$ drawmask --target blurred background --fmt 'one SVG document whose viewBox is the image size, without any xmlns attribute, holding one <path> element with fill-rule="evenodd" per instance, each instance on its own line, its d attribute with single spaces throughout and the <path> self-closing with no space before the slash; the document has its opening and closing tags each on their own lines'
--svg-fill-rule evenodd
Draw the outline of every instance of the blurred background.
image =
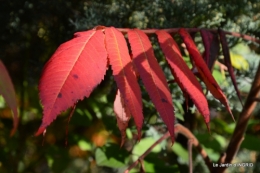
<svg viewBox="0 0 260 173">
<path fill-rule="evenodd" d="M 161 121 L 141 82 L 145 117 L 142 140 L 136 143 L 136 130 L 133 122 L 131 121 L 127 130 L 127 139 L 125 145 L 120 148 L 120 134 L 112 108 L 116 92 L 116 86 L 109 68 L 104 80 L 94 91 L 89 98 L 79 102 L 70 123 L 68 117 L 70 110 L 61 114 L 48 128 L 45 136 L 34 137 L 33 135 L 41 124 L 42 110 L 37 88 L 43 67 L 60 44 L 72 38 L 74 32 L 88 30 L 98 25 L 111 26 L 123 28 L 176 28 L 181 27 L 192 28 L 196 27 L 216 29 L 220 27 L 225 30 L 260 37 L 260 0 L 241 0 L 237 1 L 223 0 L 216 1 L 204 0 L 134 0 L 130 1 L 118 0 L 98 0 L 92 1 L 84 0 L 70 1 L 58 0 L 54 1 L 42 0 L 35 1 L 21 0 L 6 1 L 0 0 L 0 58 L 6 66 L 14 84 L 19 105 L 20 119 L 18 130 L 13 137 L 9 136 L 12 126 L 12 116 L 11 111 L 5 103 L 4 99 L 0 96 L 0 173 L 115 173 L 122 172 L 151 145 L 166 132 L 166 127 Z M 202 118 L 193 106 L 186 112 L 185 107 L 185 100 L 181 91 L 177 84 L 170 84 L 177 120 L 190 129 L 205 148 L 213 162 L 216 162 L 220 155 L 225 149 L 232 134 L 235 124 L 223 106 L 209 94 L 207 95 L 211 112 L 211 136 L 208 132 Z M 258 44 L 233 37 L 227 37 L 231 51 L 231 57 L 238 85 L 244 101 L 249 91 L 260 59 L 260 49 Z M 166 140 L 156 147 L 144 160 L 144 165 L 146 172 L 188 172 L 188 163 L 187 140 L 180 136 L 172 147 L 171 142 Z M 228 172 L 260 172 L 260 137 L 260 110 L 259 105 L 253 115 L 248 127 L 245 138 L 234 162 L 253 162 L 255 167 L 228 168 Z M 218 64 L 213 67 L 213 74 L 229 100 L 233 113 L 237 117 L 242 108 L 228 74 Z M 173 79 L 155 37 L 150 36 L 156 56 L 168 80 Z M 193 156 L 194 172 L 208 172 L 201 156 L 194 149 Z M 204 49 L 199 33 L 194 37 L 200 51 Z M 183 48 L 184 59 L 190 64 L 188 56 Z M 218 62 L 223 63 L 223 58 L 220 54 Z M 140 172 L 138 167 L 131 172 Z M 181 44 L 180 39 L 176 38 L 177 42 Z"/>
</svg>

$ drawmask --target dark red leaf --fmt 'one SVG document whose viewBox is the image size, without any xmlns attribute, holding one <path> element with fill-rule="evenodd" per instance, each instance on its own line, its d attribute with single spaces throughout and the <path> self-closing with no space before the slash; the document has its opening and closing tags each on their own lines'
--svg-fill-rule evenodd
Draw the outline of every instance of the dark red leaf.
<svg viewBox="0 0 260 173">
<path fill-rule="evenodd" d="M 107 67 L 107 54 L 104 42 L 104 34 L 100 31 L 90 30 L 92 31 L 81 32 L 75 33 L 75 37 L 71 40 L 59 46 L 59 47 L 45 66 L 40 80 L 39 89 L 41 102 L 43 106 L 43 119 L 40 127 L 35 135 L 41 134 L 50 123 L 63 111 L 74 105 L 77 100 L 81 100 L 85 97 L 89 97 L 94 88 L 103 80 Z"/>
<path fill-rule="evenodd" d="M 10 108 L 11 108 L 13 115 L 13 128 L 11 132 L 11 136 L 13 136 L 16 131 L 16 130 L 18 126 L 18 109 L 15 92 L 13 84 L 7 70 L 1 60 L 0 61 L 0 95 L 2 95 L 5 100 L 5 101 Z"/>
<path fill-rule="evenodd" d="M 174 110 L 172 102 L 171 94 L 168 87 L 167 82 L 162 70 L 159 65 L 154 55 L 151 43 L 147 35 L 140 30 L 135 29 L 128 31 L 128 36 L 132 51 L 133 56 L 133 60 L 138 72 L 151 99 L 160 115 L 167 126 L 172 138 L 172 143 L 174 140 Z"/>
<path fill-rule="evenodd" d="M 181 28 L 179 31 L 179 33 L 181 36 L 186 46 L 189 53 L 193 59 L 203 81 L 206 85 L 208 89 L 215 98 L 217 99 L 224 105 L 231 115 L 234 121 L 235 121 L 232 113 L 230 108 L 228 104 L 228 101 L 226 97 L 219 86 L 216 81 L 212 75 L 210 71 L 197 48 L 194 42 L 187 31 L 185 29 Z"/>
<path fill-rule="evenodd" d="M 173 75 L 176 81 L 179 85 L 183 92 L 188 94 L 198 109 L 199 111 L 204 117 L 206 124 L 208 124 L 210 120 L 210 114 L 207 101 L 205 96 L 199 83 L 196 78 L 183 59 L 180 51 L 176 43 L 171 36 L 171 35 L 166 32 L 162 30 L 163 31 L 157 31 L 156 34 L 157 34 L 160 45 L 163 51 L 167 61 L 170 66 Z"/>
<path fill-rule="evenodd" d="M 105 29 L 106 40 L 106 44 L 110 65 L 112 66 L 113 74 L 119 90 L 125 103 L 127 108 L 129 109 L 137 127 L 139 140 L 141 137 L 141 130 L 143 122 L 142 103 L 141 95 L 141 91 L 136 79 L 133 69 L 132 61 L 128 52 L 127 44 L 125 39 L 122 33 L 113 27 Z"/>
<path fill-rule="evenodd" d="M 238 97 L 243 107 L 243 104 L 240 93 L 237 86 L 236 80 L 233 69 L 231 62 L 230 54 L 228 44 L 227 42 L 225 33 L 220 29 L 218 30 L 222 47 L 223 54 L 224 56 L 225 64 L 228 68 L 229 73 L 233 84 L 236 91 Z"/>
<path fill-rule="evenodd" d="M 200 31 L 204 46 L 205 50 L 203 56 L 204 59 L 209 69 L 212 70 L 213 66 L 215 62 L 218 57 L 220 49 L 219 42 L 219 40 L 218 35 L 213 33 L 208 30 L 205 29 L 201 29 Z"/>
</svg>

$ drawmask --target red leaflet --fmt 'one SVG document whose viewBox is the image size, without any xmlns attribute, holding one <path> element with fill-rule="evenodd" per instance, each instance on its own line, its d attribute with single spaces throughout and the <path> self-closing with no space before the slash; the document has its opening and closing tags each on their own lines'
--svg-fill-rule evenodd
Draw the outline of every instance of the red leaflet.
<svg viewBox="0 0 260 173">
<path fill-rule="evenodd" d="M 127 107 L 130 111 L 134 119 L 135 123 L 137 127 L 139 140 L 141 136 L 141 129 L 143 122 L 142 104 L 141 93 L 140 88 L 138 84 L 135 76 L 133 72 L 133 67 L 131 59 L 128 50 L 126 41 L 122 33 L 117 30 L 113 27 L 105 29 L 106 41 L 106 46 L 108 54 L 110 65 L 112 66 L 113 74 L 119 90 L 125 103 Z"/>
<path fill-rule="evenodd" d="M 214 64 L 219 54 L 220 49 L 218 35 L 216 34 L 214 34 L 208 30 L 204 29 L 201 29 L 200 31 L 204 46 L 205 50 L 203 56 L 203 57 L 209 69 L 212 70 Z"/>
<path fill-rule="evenodd" d="M 234 74 L 230 56 L 228 44 L 227 42 L 225 33 L 220 29 L 218 30 L 219 34 L 221 43 L 224 57 L 225 63 L 228 68 L 229 73 L 233 84 L 235 88 L 236 92 L 241 103 L 243 105 L 240 93 L 237 86 L 236 79 Z"/>
<path fill-rule="evenodd" d="M 168 63 L 170 66 L 173 75 L 176 81 L 184 93 L 188 93 L 188 94 L 195 104 L 199 111 L 204 117 L 206 124 L 208 124 L 210 120 L 210 113 L 208 108 L 208 104 L 205 96 L 199 83 L 196 78 L 183 59 L 179 49 L 176 43 L 171 36 L 171 35 L 166 32 L 162 30 L 156 32 L 160 45 Z"/>
<path fill-rule="evenodd" d="M 119 90 L 118 89 L 114 103 L 114 112 L 116 116 L 117 119 L 117 123 L 121 133 L 122 138 L 121 141 L 121 148 L 123 144 L 124 144 L 126 136 L 126 132 L 125 132 L 128 125 L 129 119 L 130 121 L 131 115 L 129 109 L 126 107 L 125 106 L 124 100 L 122 98 Z"/>
<path fill-rule="evenodd" d="M 49 124 L 63 111 L 74 105 L 77 100 L 82 99 L 89 96 L 93 90 L 101 81 L 104 77 L 106 71 L 107 61 L 107 55 L 104 43 L 104 34 L 100 31 L 90 30 L 92 31 L 81 32 L 75 33 L 75 37 L 71 40 L 59 46 L 59 47 L 45 66 L 40 80 L 39 89 L 41 102 L 43 106 L 43 118 L 42 123 L 36 134 L 36 136 L 42 133 Z"/>
<path fill-rule="evenodd" d="M 203 59 L 196 46 L 189 34 L 185 29 L 181 28 L 179 31 L 179 33 L 181 36 L 188 50 L 190 55 L 191 55 L 200 74 L 204 82 L 209 90 L 216 99 L 217 99 L 224 105 L 231 115 L 234 121 L 234 119 L 233 115 L 229 107 L 228 102 L 226 97 L 223 93 L 221 89 L 212 75 L 204 60 Z"/>
<path fill-rule="evenodd" d="M 0 61 L 0 95 L 2 95 L 5 100 L 7 104 L 11 109 L 13 114 L 13 128 L 10 135 L 13 136 L 18 126 L 18 108 L 15 93 L 14 87 L 13 85 L 10 77 L 7 70 L 1 60 Z"/>
<path fill-rule="evenodd" d="M 174 141 L 174 110 L 171 95 L 164 75 L 162 70 L 159 65 L 154 55 L 153 51 L 152 46 L 146 34 L 141 31 L 137 29 L 129 30 L 128 33 L 129 40 L 131 47 L 133 56 L 133 60 L 139 74 L 150 97 L 156 108 L 160 114 L 163 120 L 167 126 L 172 138 L 172 141 Z"/>
</svg>

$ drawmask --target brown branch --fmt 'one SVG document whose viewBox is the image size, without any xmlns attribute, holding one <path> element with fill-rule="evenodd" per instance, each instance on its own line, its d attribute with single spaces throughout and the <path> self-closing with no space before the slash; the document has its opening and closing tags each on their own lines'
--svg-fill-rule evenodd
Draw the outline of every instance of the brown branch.
<svg viewBox="0 0 260 173">
<path fill-rule="evenodd" d="M 190 139 L 188 141 L 188 146 L 189 160 L 189 173 L 192 173 L 193 171 L 193 166 L 192 153 L 192 149 L 193 141 L 194 140 Z"/>
<path fill-rule="evenodd" d="M 242 39 L 246 40 L 258 43 L 259 44 L 260 44 L 260 40 L 254 37 L 248 35 L 235 32 L 231 32 L 225 31 L 225 34 L 230 35 L 235 37 L 244 38 Z"/>
<path fill-rule="evenodd" d="M 252 98 L 252 101 L 260 102 L 260 98 Z"/>
<path fill-rule="evenodd" d="M 224 154 L 225 158 L 220 158 L 219 160 L 219 164 L 221 164 L 221 160 L 224 160 L 224 163 L 231 163 L 231 162 L 239 149 L 242 142 L 244 138 L 244 134 L 246 130 L 249 119 L 257 104 L 257 103 L 254 98 L 253 100 L 252 98 L 258 97 L 260 94 L 260 62 L 256 73 L 255 78 L 248 96 L 242 111 L 239 116 L 237 122 L 236 126 L 228 146 L 226 150 L 226 153 Z M 226 168 L 224 167 L 218 167 L 212 172 L 220 173 L 224 172 Z"/>
<path fill-rule="evenodd" d="M 176 124 L 175 127 L 175 134 L 177 134 L 179 133 L 185 136 L 193 145 L 197 150 L 202 157 L 204 159 L 205 163 L 210 171 L 211 171 L 213 167 L 212 168 L 212 163 L 208 156 L 206 152 L 199 143 L 199 142 L 197 139 L 190 130 L 180 124 Z M 154 147 L 165 139 L 166 139 L 170 136 L 169 132 L 167 132 L 160 138 L 151 146 L 134 162 L 127 168 L 124 173 L 130 173 L 128 172 L 136 166 L 137 166 L 138 162 L 139 162 L 145 158 L 151 151 Z"/>
<path fill-rule="evenodd" d="M 224 32 L 226 35 L 230 35 L 234 37 L 242 38 L 242 39 L 258 43 L 259 44 L 260 44 L 260 40 L 254 37 L 248 35 L 235 32 L 224 31 Z M 157 30 L 160 30 L 158 29 L 144 29 L 146 30 L 142 30 L 145 34 L 150 35 L 154 34 Z M 163 30 L 169 33 L 177 33 L 179 29 L 180 28 L 172 28 L 168 29 L 160 29 Z M 184 28 L 189 32 L 198 32 L 203 28 Z M 124 34 L 125 34 L 131 29 L 127 28 L 117 28 L 118 30 Z M 212 32 L 217 33 L 217 30 L 215 29 L 206 29 Z"/>
<path fill-rule="evenodd" d="M 212 171 L 213 167 L 212 163 L 206 152 L 202 147 L 197 139 L 190 130 L 183 126 L 179 124 L 178 124 L 174 126 L 176 127 L 175 128 L 176 132 L 177 132 L 183 135 L 188 139 L 192 140 L 192 143 L 193 145 L 202 157 L 203 158 L 205 163 L 210 171 Z"/>
</svg>

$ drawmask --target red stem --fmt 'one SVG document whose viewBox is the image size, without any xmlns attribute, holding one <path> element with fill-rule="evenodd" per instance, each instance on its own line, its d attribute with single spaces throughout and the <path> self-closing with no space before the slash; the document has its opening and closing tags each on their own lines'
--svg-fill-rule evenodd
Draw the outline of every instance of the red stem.
<svg viewBox="0 0 260 173">
<path fill-rule="evenodd" d="M 259 39 L 248 35 L 235 32 L 223 31 L 226 35 L 230 35 L 235 37 L 242 38 L 245 40 L 252 41 L 257 43 L 260 44 L 260 40 Z M 156 31 L 160 29 L 147 29 L 143 30 L 142 31 L 148 35 L 155 34 Z M 163 30 L 169 33 L 177 33 L 180 28 L 171 28 L 169 29 L 161 29 L 162 30 Z M 184 28 L 189 32 L 198 32 L 203 28 Z M 124 28 L 116 28 L 124 34 L 125 34 L 131 29 Z M 210 31 L 215 33 L 219 32 L 215 29 L 207 29 Z"/>
</svg>

